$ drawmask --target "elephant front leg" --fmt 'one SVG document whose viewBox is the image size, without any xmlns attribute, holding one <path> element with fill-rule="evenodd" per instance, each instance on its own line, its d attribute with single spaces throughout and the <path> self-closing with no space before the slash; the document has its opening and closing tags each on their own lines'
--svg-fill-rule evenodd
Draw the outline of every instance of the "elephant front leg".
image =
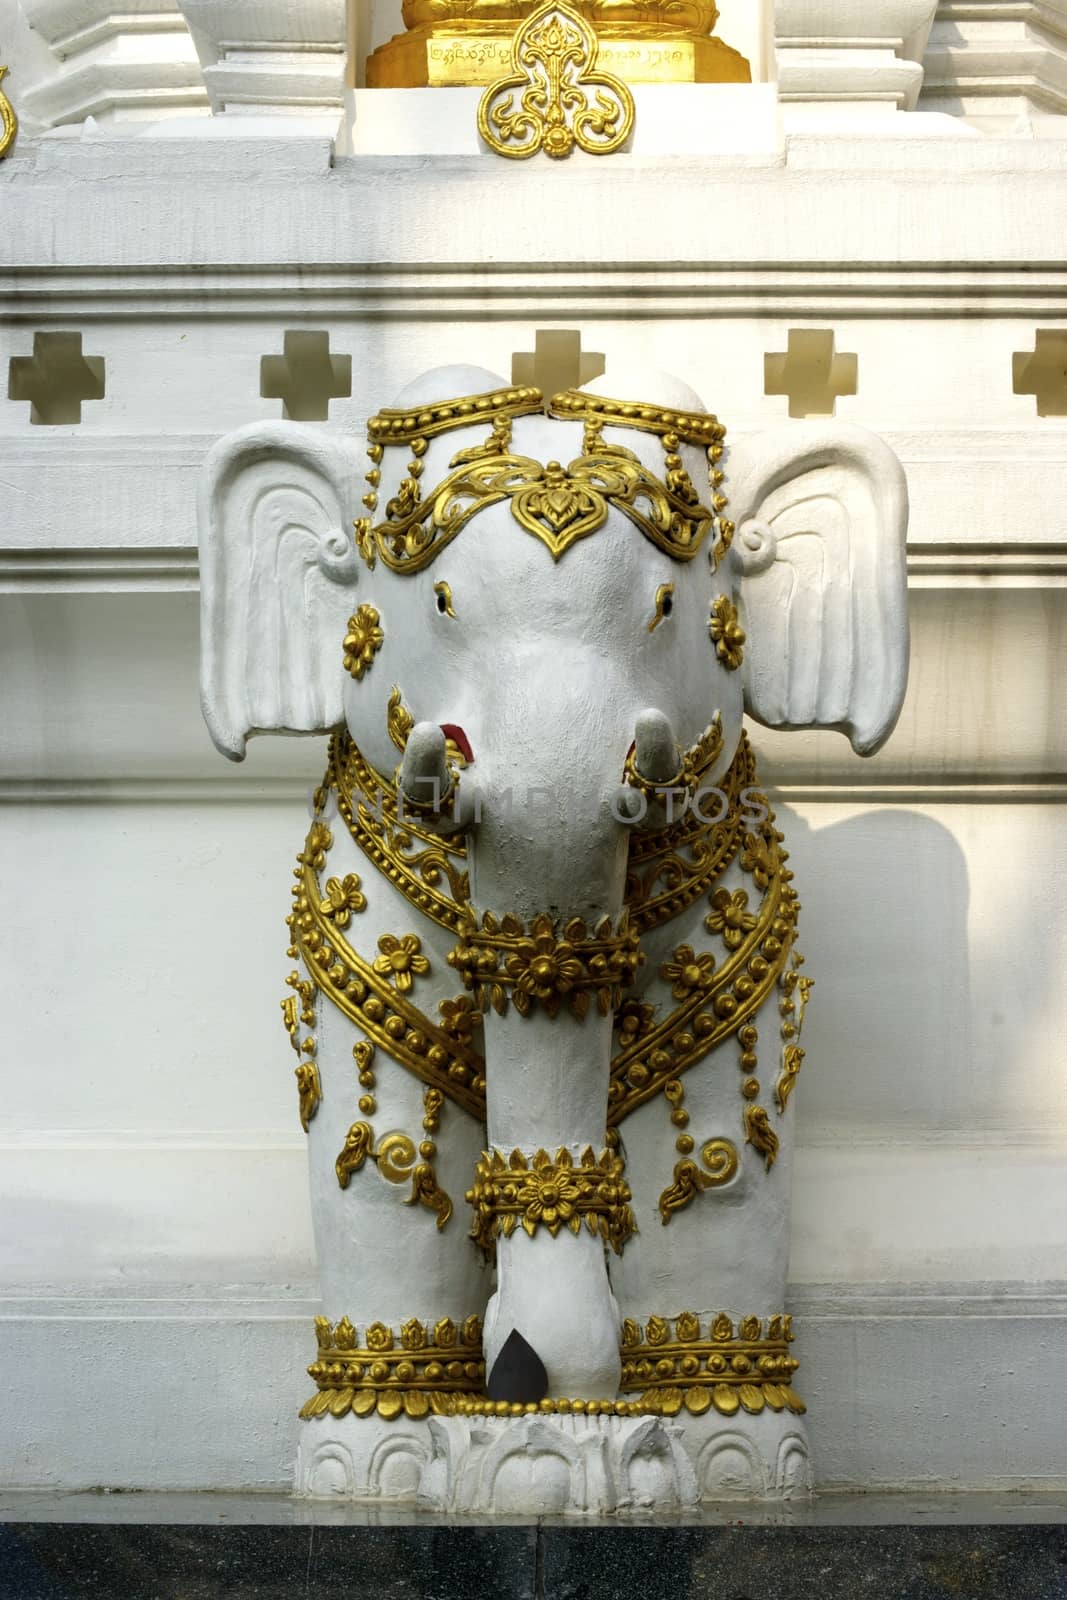
<svg viewBox="0 0 1067 1600">
<path fill-rule="evenodd" d="M 486 1020 L 489 1147 L 471 1191 L 475 1237 L 496 1253 L 497 1289 L 487 1308 L 484 1339 L 489 1379 L 511 1333 L 518 1332 L 545 1367 L 541 1392 L 513 1396 L 525 1400 L 553 1398 L 611 1399 L 617 1394 L 620 1374 L 618 1308 L 610 1286 L 605 1250 L 609 1243 L 619 1249 L 632 1224 L 621 1161 L 605 1139 L 612 1017 L 600 1015 L 594 998 L 584 1018 L 575 1017 L 567 1004 L 550 1016 L 543 1007 L 546 996 L 522 1015 L 513 1002 L 503 1017 L 490 1010 Z"/>
</svg>

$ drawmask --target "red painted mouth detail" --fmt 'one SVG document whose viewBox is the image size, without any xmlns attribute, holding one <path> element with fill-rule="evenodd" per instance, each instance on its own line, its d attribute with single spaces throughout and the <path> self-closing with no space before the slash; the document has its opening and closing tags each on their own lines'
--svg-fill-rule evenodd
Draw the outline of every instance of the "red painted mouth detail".
<svg viewBox="0 0 1067 1600">
<path fill-rule="evenodd" d="M 474 757 L 472 748 L 465 732 L 462 727 L 452 724 L 440 724 L 441 730 L 447 739 L 452 741 L 460 751 L 464 759 L 468 764 L 473 763 Z"/>
</svg>

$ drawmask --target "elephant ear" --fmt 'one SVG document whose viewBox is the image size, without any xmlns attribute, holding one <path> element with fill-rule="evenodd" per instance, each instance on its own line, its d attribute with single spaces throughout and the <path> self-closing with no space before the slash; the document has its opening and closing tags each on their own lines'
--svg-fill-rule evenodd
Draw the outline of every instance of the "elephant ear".
<svg viewBox="0 0 1067 1600">
<path fill-rule="evenodd" d="M 873 754 L 890 734 L 899 714 L 907 684 L 908 644 L 906 573 L 907 490 L 903 470 L 894 453 L 871 432 L 847 424 L 798 423 L 746 439 L 729 450 L 727 487 L 737 528 L 732 557 L 742 570 L 741 609 L 747 637 L 744 666 L 746 712 L 770 728 L 835 728 L 847 734 L 858 754 Z"/>
<path fill-rule="evenodd" d="M 283 422 L 251 424 L 220 439 L 205 463 L 198 506 L 201 592 L 201 696 L 203 712 L 216 747 L 232 760 L 243 760 L 248 735 L 260 732 L 315 733 L 327 731 L 343 721 L 341 644 L 360 562 L 352 536 L 352 501 L 362 474 L 353 445 L 310 426 Z"/>
</svg>

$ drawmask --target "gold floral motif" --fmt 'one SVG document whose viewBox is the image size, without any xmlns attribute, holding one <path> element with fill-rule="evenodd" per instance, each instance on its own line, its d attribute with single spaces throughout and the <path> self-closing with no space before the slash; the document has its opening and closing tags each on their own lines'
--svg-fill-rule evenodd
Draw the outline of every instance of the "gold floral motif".
<svg viewBox="0 0 1067 1600">
<path fill-rule="evenodd" d="M 304 850 L 298 858 L 314 870 L 321 871 L 325 865 L 325 857 L 334 842 L 330 828 L 324 823 L 315 821 L 309 831 Z"/>
<path fill-rule="evenodd" d="M 461 995 L 457 999 L 441 1001 L 438 1007 L 441 1019 L 441 1027 L 450 1037 L 467 1046 L 472 1042 L 474 1027 L 482 1021 L 482 1015 L 469 995 Z"/>
<path fill-rule="evenodd" d="M 480 1318 L 469 1316 L 458 1330 L 449 1318 L 439 1320 L 431 1335 L 425 1324 L 412 1317 L 397 1332 L 379 1321 L 367 1327 L 361 1348 L 354 1325 L 346 1317 L 334 1327 L 325 1317 L 315 1318 L 318 1357 L 307 1370 L 316 1383 L 316 1392 L 300 1411 L 301 1417 L 377 1415 L 387 1420 L 403 1416 L 412 1419 L 451 1414 L 459 1396 L 484 1396 L 485 1375 Z"/>
<path fill-rule="evenodd" d="M 497 154 L 512 159 L 526 159 L 541 150 L 554 159 L 566 158 L 576 148 L 591 154 L 609 154 L 623 145 L 633 129 L 634 98 L 622 80 L 597 69 L 599 49 L 596 34 L 580 13 L 561 0 L 549 0 L 518 27 L 512 45 L 510 74 L 489 86 L 478 107 L 478 130 L 486 144 Z M 514 102 L 515 91 L 522 92 L 518 109 Z M 595 91 L 595 102 L 590 100 L 589 90 Z"/>
<path fill-rule="evenodd" d="M 788 1351 L 793 1335 L 790 1317 L 778 1314 L 764 1321 L 751 1315 L 742 1319 L 736 1333 L 732 1319 L 721 1312 L 712 1321 L 707 1338 L 701 1338 L 701 1323 L 693 1313 L 685 1312 L 675 1318 L 673 1340 L 667 1318 L 651 1317 L 644 1331 L 631 1318 L 624 1321 L 621 1340 L 622 1376 L 620 1387 L 624 1393 L 638 1393 L 650 1414 L 677 1415 L 682 1409 L 699 1416 L 713 1407 L 722 1415 L 733 1415 L 742 1409 L 753 1415 L 766 1409 L 803 1414 L 807 1407 L 791 1385 L 799 1364 Z"/>
<path fill-rule="evenodd" d="M 616 1014 L 615 1024 L 618 1032 L 620 1048 L 628 1048 L 640 1036 L 652 1027 L 656 1013 L 655 1005 L 637 1000 L 626 1000 Z"/>
<path fill-rule="evenodd" d="M 530 1237 L 543 1225 L 554 1238 L 563 1227 L 578 1235 L 583 1219 L 589 1231 L 602 1237 L 618 1254 L 634 1229 L 630 1190 L 623 1177 L 623 1160 L 610 1150 L 604 1150 L 598 1159 L 590 1146 L 582 1152 L 577 1165 L 570 1151 L 561 1147 L 553 1158 L 541 1149 L 530 1159 L 516 1149 L 506 1159 L 499 1151 L 485 1152 L 476 1167 L 475 1182 L 465 1197 L 475 1210 L 471 1236 L 488 1253 L 499 1235 L 509 1238 L 519 1224 Z"/>
<path fill-rule="evenodd" d="M 338 928 L 347 928 L 353 912 L 359 913 L 366 909 L 367 901 L 361 889 L 361 878 L 354 874 L 347 874 L 343 879 L 329 878 L 325 885 L 326 894 L 320 905 L 320 913 L 331 918 Z"/>
<path fill-rule="evenodd" d="M 779 1146 L 778 1136 L 770 1125 L 768 1113 L 761 1105 L 747 1105 L 744 1111 L 744 1122 L 746 1133 L 746 1143 L 751 1144 L 756 1151 L 764 1157 L 766 1170 L 770 1170 L 777 1157 Z"/>
<path fill-rule="evenodd" d="M 343 665 L 354 679 L 360 680 L 371 665 L 384 640 L 384 633 L 380 625 L 380 614 L 374 606 L 364 604 L 349 618 L 348 627 L 343 643 Z"/>
<path fill-rule="evenodd" d="M 724 888 L 711 893 L 710 900 L 712 911 L 705 918 L 704 927 L 711 933 L 720 935 L 729 950 L 737 950 L 745 938 L 757 925 L 757 918 L 748 911 L 748 892 L 740 889 L 732 892 Z"/>
<path fill-rule="evenodd" d="M 777 868 L 778 855 L 773 846 L 773 841 L 763 836 L 750 833 L 745 835 L 744 846 L 740 863 L 742 870 L 751 873 L 757 887 L 762 890 L 767 889 Z"/>
<path fill-rule="evenodd" d="M 400 938 L 386 934 L 379 937 L 378 942 L 379 955 L 375 959 L 373 965 L 375 972 L 389 979 L 401 993 L 407 993 L 412 989 L 415 976 L 426 976 L 430 971 L 430 964 L 427 958 L 421 954 L 421 942 L 416 935 L 405 935 Z"/>
<path fill-rule="evenodd" d="M 509 913 L 499 920 L 487 911 L 479 924 L 472 918 L 464 919 L 459 928 L 461 941 L 447 956 L 483 1009 L 488 1005 L 503 1015 L 510 1000 L 520 1015 L 527 1016 L 538 1002 L 550 1017 L 555 1017 L 565 1001 L 578 1019 L 586 1015 L 594 994 L 599 1015 L 606 1015 L 621 1003 L 622 989 L 632 982 L 643 956 L 624 912 L 616 931 L 607 917 L 591 932 L 583 920 L 573 917 L 557 932 L 556 920 L 547 914 L 535 916 L 527 929 L 522 920 Z"/>
<path fill-rule="evenodd" d="M 699 1194 L 727 1184 L 736 1176 L 739 1166 L 739 1157 L 735 1146 L 727 1139 L 713 1139 L 702 1147 L 701 1156 L 706 1172 L 693 1159 L 686 1159 L 676 1164 L 671 1185 L 660 1195 L 658 1205 L 662 1223 L 666 1227 L 674 1213 L 688 1205 Z"/>
<path fill-rule="evenodd" d="M 672 985 L 672 995 L 677 1000 L 684 1000 L 695 992 L 706 990 L 710 985 L 715 971 L 715 958 L 705 951 L 697 955 L 690 945 L 682 945 L 675 950 L 672 958 L 660 967 L 660 976 Z"/>
<path fill-rule="evenodd" d="M 0 158 L 7 154 L 15 139 L 18 128 L 18 120 L 12 104 L 4 93 L 0 89 Z M 4 78 L 9 70 L 7 66 L 0 66 L 0 82 Z"/>
<path fill-rule="evenodd" d="M 718 658 L 729 671 L 736 671 L 742 664 L 746 635 L 738 620 L 737 607 L 727 595 L 720 595 L 712 602 L 709 624 L 710 637 L 715 645 Z"/>
</svg>

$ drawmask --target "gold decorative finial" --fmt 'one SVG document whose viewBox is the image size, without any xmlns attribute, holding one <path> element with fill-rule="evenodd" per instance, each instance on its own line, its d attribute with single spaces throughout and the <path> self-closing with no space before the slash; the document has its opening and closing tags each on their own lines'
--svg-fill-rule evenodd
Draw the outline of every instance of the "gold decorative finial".
<svg viewBox="0 0 1067 1600">
<path fill-rule="evenodd" d="M 7 154 L 15 139 L 18 128 L 18 120 L 13 107 L 4 93 L 0 89 L 0 158 Z M 9 69 L 5 66 L 0 66 L 0 82 L 5 77 Z"/>
<path fill-rule="evenodd" d="M 515 32 L 511 53 L 511 72 L 488 87 L 478 107 L 478 130 L 484 142 L 497 154 L 512 159 L 525 159 L 542 150 L 553 159 L 567 158 L 575 148 L 590 154 L 609 154 L 621 148 L 633 129 L 635 110 L 632 94 L 621 80 L 598 68 L 599 47 L 596 34 L 584 17 L 562 0 L 548 0 Z M 519 106 L 515 106 L 515 91 L 520 93 Z"/>
<path fill-rule="evenodd" d="M 605 372 L 605 355 L 601 353 L 582 351 L 580 332 L 573 330 L 552 330 L 538 329 L 535 334 L 535 351 L 512 353 L 512 385 L 531 385 L 550 397 L 568 390 L 575 390 Z"/>
</svg>

